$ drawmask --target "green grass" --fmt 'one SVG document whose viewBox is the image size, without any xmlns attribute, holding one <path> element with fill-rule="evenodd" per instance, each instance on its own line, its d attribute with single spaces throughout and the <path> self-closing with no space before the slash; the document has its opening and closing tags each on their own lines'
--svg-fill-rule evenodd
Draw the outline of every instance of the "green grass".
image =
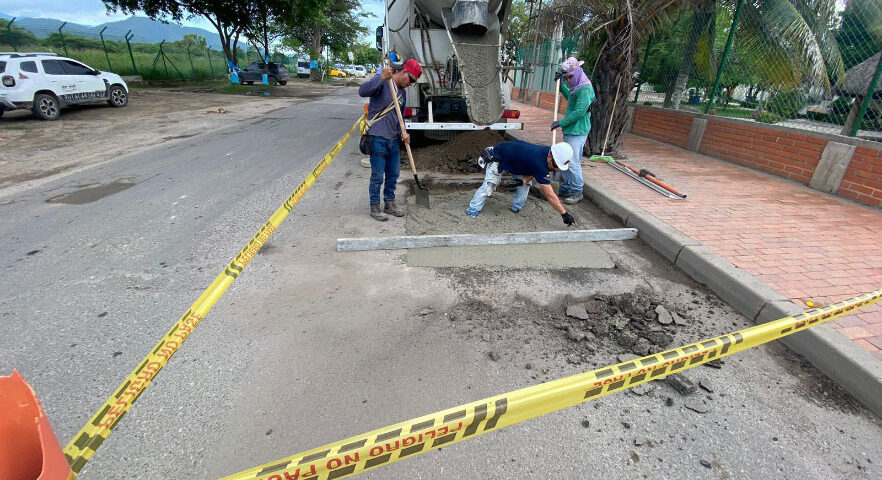
<svg viewBox="0 0 882 480">
<path fill-rule="evenodd" d="M 0 129 L 1 128 L 5 130 L 10 130 L 21 131 L 28 130 L 28 127 L 24 125 L 0 125 Z"/>
</svg>

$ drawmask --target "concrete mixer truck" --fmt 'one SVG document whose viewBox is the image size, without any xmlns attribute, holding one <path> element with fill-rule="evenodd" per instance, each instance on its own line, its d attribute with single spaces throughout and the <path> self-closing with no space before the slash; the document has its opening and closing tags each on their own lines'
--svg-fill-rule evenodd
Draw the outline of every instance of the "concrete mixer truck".
<svg viewBox="0 0 882 480">
<path fill-rule="evenodd" d="M 428 138 L 449 139 L 455 131 L 474 130 L 510 130 L 523 128 L 518 121 L 519 112 L 509 109 L 510 89 L 502 80 L 500 58 L 502 42 L 501 30 L 511 5 L 511 0 L 386 0 L 385 23 L 376 30 L 377 48 L 386 54 L 393 50 L 404 58 L 415 58 L 423 67 L 423 74 L 416 84 L 409 87 L 404 112 L 407 130 L 422 130 Z"/>
</svg>

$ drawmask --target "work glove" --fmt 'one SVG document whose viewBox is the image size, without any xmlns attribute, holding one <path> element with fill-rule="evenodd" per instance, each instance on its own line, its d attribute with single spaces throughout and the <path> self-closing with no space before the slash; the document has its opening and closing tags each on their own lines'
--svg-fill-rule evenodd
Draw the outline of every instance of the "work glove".
<svg viewBox="0 0 882 480">
<path fill-rule="evenodd" d="M 563 72 L 561 71 L 556 71 L 554 75 L 554 81 L 560 80 L 563 76 Z"/>
<path fill-rule="evenodd" d="M 575 219 L 569 212 L 564 212 L 566 213 L 561 214 L 563 222 L 568 226 L 572 226 L 576 224 Z"/>
<path fill-rule="evenodd" d="M 560 121 L 553 121 L 551 125 L 551 129 L 550 130 L 552 131 L 560 127 Z"/>
</svg>

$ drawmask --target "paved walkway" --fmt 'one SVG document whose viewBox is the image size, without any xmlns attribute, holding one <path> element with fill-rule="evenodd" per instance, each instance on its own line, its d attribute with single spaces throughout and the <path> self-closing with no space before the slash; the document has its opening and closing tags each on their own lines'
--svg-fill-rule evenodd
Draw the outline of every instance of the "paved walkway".
<svg viewBox="0 0 882 480">
<path fill-rule="evenodd" d="M 686 200 L 669 200 L 605 164 L 583 162 L 583 173 L 622 198 L 649 212 L 684 234 L 702 243 L 733 264 L 761 280 L 798 304 L 813 302 L 816 306 L 835 302 L 882 288 L 882 210 L 861 205 L 816 191 L 797 183 L 635 135 L 626 135 L 622 150 L 634 168 L 647 168 L 668 184 L 689 196 Z M 839 318 L 831 322 L 834 328 L 882 360 L 882 302 L 863 309 L 854 315 Z M 551 111 L 513 101 L 513 108 L 519 109 L 525 126 L 521 137 L 539 143 L 550 143 Z"/>
</svg>

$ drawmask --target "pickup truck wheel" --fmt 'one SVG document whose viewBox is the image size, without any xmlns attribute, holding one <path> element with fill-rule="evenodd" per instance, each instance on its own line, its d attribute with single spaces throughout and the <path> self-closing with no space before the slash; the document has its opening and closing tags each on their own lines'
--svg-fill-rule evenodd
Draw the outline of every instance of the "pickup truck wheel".
<svg viewBox="0 0 882 480">
<path fill-rule="evenodd" d="M 60 114 L 60 105 L 58 101 L 54 96 L 46 94 L 37 94 L 35 96 L 32 110 L 35 116 L 41 119 L 50 121 L 58 119 Z"/>
<path fill-rule="evenodd" d="M 273 76 L 269 76 L 268 80 L 268 84 L 271 85 L 276 85 L 279 83 L 275 77 Z"/>
<path fill-rule="evenodd" d="M 287 81 L 279 81 L 278 84 L 283 86 L 287 84 Z"/>
<path fill-rule="evenodd" d="M 108 103 L 110 106 L 118 108 L 125 107 L 128 102 L 128 97 L 127 93 L 124 88 L 119 85 L 114 85 L 110 87 Z"/>
</svg>

